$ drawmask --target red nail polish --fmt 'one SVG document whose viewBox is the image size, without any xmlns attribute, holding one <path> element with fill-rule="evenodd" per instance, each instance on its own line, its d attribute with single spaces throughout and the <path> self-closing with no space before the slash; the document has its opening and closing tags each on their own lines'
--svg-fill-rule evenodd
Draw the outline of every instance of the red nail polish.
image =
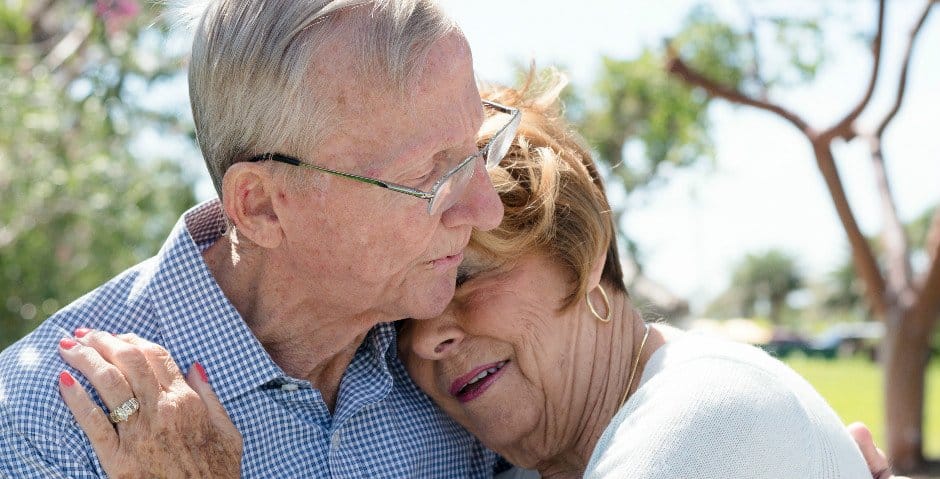
<svg viewBox="0 0 940 479">
<path fill-rule="evenodd" d="M 208 383 L 208 377 L 206 372 L 204 368 L 200 363 L 196 362 L 194 366 L 199 374 L 204 383 Z"/>
<path fill-rule="evenodd" d="M 74 385 L 75 381 L 71 374 L 67 372 L 61 372 L 59 378 L 61 384 L 66 387 L 70 387 Z"/>
<path fill-rule="evenodd" d="M 66 350 L 68 350 L 72 348 L 77 345 L 76 341 L 73 340 L 69 338 L 62 338 L 59 343 L 60 347 Z"/>
<path fill-rule="evenodd" d="M 88 334 L 91 330 L 90 328 L 86 328 L 82 327 L 83 328 L 77 328 L 74 332 L 74 336 L 78 338 L 81 338 Z"/>
</svg>

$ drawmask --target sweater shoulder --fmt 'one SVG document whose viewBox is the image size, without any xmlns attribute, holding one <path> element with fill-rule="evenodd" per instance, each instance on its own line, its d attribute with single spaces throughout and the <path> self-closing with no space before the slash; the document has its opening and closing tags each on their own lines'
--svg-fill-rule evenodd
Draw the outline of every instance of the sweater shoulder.
<svg viewBox="0 0 940 479">
<path fill-rule="evenodd" d="M 812 388 L 789 368 L 757 348 L 693 335 L 688 335 L 664 346 L 653 355 L 644 370 L 640 387 L 616 416 L 597 443 L 587 477 L 612 477 L 637 465 L 643 478 L 688 477 L 763 477 L 767 478 L 806 477 L 832 478 L 853 477 L 864 463 L 838 418 Z"/>
</svg>

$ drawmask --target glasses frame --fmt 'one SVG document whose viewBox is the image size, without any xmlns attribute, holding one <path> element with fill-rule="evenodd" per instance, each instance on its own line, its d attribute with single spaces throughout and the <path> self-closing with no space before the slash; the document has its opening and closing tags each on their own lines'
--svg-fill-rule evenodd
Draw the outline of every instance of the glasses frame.
<svg viewBox="0 0 940 479">
<path fill-rule="evenodd" d="M 482 100 L 483 106 L 511 115 L 509 121 L 498 130 L 488 141 L 484 146 L 460 162 L 453 168 L 443 174 L 441 178 L 432 186 L 431 191 L 424 191 L 396 183 L 356 174 L 345 172 L 303 161 L 295 157 L 279 153 L 267 153 L 256 155 L 247 161 L 256 162 L 269 160 L 309 169 L 380 187 L 399 193 L 411 196 L 428 201 L 428 213 L 433 214 L 434 201 L 443 185 L 452 177 L 477 158 L 483 158 L 488 168 L 496 165 L 502 158 L 495 158 L 490 154 L 490 150 L 497 138 L 501 138 L 511 129 L 513 137 L 520 121 L 521 115 L 519 109 L 484 100 Z"/>
</svg>

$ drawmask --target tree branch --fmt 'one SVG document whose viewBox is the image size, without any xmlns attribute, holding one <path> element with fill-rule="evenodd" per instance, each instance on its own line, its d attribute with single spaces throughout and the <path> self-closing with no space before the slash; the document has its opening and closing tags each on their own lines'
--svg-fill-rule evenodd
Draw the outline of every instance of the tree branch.
<svg viewBox="0 0 940 479">
<path fill-rule="evenodd" d="M 759 98 L 765 101 L 769 96 L 769 89 L 762 73 L 760 47 L 757 38 L 758 20 L 745 3 L 741 0 L 739 3 L 739 10 L 744 13 L 747 17 L 748 28 L 746 34 L 751 47 L 751 53 L 753 56 L 753 68 L 749 75 L 756 84 L 760 87 Z"/>
<path fill-rule="evenodd" d="M 882 120 L 877 129 L 875 135 L 880 141 L 887 127 L 901 108 L 906 90 L 907 78 L 912 54 L 916 40 L 919 35 L 920 31 L 933 7 L 939 3 L 937 0 L 928 0 L 924 9 L 917 23 L 910 33 L 908 43 L 903 60 L 895 102 L 892 108 Z"/>
<path fill-rule="evenodd" d="M 818 166 L 827 186 L 838 216 L 846 233 L 851 247 L 853 263 L 859 276 L 865 284 L 865 293 L 874 312 L 883 316 L 887 309 L 887 304 L 885 300 L 885 281 L 866 236 L 860 230 L 849 203 L 828 141 L 824 142 L 819 136 L 811 139 Z"/>
<path fill-rule="evenodd" d="M 854 122 L 866 107 L 873 95 L 875 88 L 880 68 L 882 56 L 881 51 L 885 19 L 886 0 L 879 0 L 877 27 L 876 33 L 873 39 L 872 44 L 873 65 L 867 88 L 862 98 L 852 110 L 840 121 L 822 133 L 820 136 L 828 141 L 837 137 L 843 138 L 847 140 L 855 137 Z"/>
<path fill-rule="evenodd" d="M 27 13 L 27 18 L 29 19 L 31 27 L 30 30 L 32 38 L 32 43 L 44 43 L 55 35 L 45 30 L 42 21 L 52 8 L 57 0 L 45 0 L 32 3 L 32 8 Z"/>
<path fill-rule="evenodd" d="M 776 104 L 766 101 L 753 98 L 736 89 L 725 86 L 709 79 L 688 67 L 671 47 L 667 47 L 667 71 L 676 76 L 690 85 L 700 87 L 706 90 L 710 96 L 723 98 L 733 103 L 746 105 L 774 113 L 788 121 L 807 136 L 814 134 L 808 123 L 794 113 Z"/>
<path fill-rule="evenodd" d="M 881 200 L 883 225 L 881 234 L 885 251 L 885 275 L 888 286 L 888 293 L 893 301 L 898 301 L 901 306 L 906 309 L 912 306 L 916 301 L 916 292 L 914 288 L 912 269 L 910 261 L 910 250 L 908 237 L 903 225 L 897 213 L 897 208 L 890 185 L 883 155 L 882 142 L 880 137 L 869 137 L 872 165 L 877 192 Z"/>
<path fill-rule="evenodd" d="M 940 251 L 940 204 L 935 209 L 931 224 L 927 232 L 927 235 L 925 241 L 925 249 L 928 253 Z M 938 259 L 938 256 L 928 256 L 930 261 L 934 261 Z"/>
<path fill-rule="evenodd" d="M 914 306 L 915 317 L 924 322 L 920 330 L 928 334 L 932 331 L 940 318 L 940 294 L 936 293 L 940 290 L 940 241 L 935 234 L 932 238 L 928 237 L 928 255 L 930 263 L 920 285 L 918 298 Z M 940 207 L 935 214 L 931 233 L 936 233 L 940 228 Z"/>
<path fill-rule="evenodd" d="M 888 179 L 882 147 L 884 132 L 899 110 L 903 102 L 909 67 L 916 39 L 936 0 L 929 0 L 910 34 L 900 74 L 896 101 L 877 128 L 875 135 L 869 138 L 873 170 L 878 192 L 881 199 L 884 224 L 882 234 L 886 255 L 885 274 L 892 300 L 899 301 L 902 308 L 907 309 L 917 304 L 917 292 L 915 288 L 910 258 L 909 242 L 905 231 L 897 212 L 897 208 Z"/>
<path fill-rule="evenodd" d="M 94 18 L 86 14 L 76 22 L 75 27 L 66 34 L 50 51 L 41 61 L 51 72 L 57 69 L 71 57 L 80 51 L 85 44 L 93 29 Z"/>
</svg>

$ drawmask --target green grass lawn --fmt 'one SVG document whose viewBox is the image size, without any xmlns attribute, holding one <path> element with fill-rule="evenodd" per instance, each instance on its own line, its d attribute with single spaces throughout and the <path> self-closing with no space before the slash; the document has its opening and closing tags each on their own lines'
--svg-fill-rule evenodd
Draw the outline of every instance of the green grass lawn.
<svg viewBox="0 0 940 479">
<path fill-rule="evenodd" d="M 809 381 L 830 404 L 846 423 L 857 421 L 865 422 L 871 429 L 878 445 L 884 446 L 884 425 L 883 416 L 882 375 L 878 365 L 863 359 L 843 359 L 830 361 L 822 359 L 795 357 L 784 361 Z M 934 360 L 928 371 L 925 405 L 925 427 L 924 431 L 925 453 L 929 458 L 940 459 L 940 361 Z"/>
</svg>

